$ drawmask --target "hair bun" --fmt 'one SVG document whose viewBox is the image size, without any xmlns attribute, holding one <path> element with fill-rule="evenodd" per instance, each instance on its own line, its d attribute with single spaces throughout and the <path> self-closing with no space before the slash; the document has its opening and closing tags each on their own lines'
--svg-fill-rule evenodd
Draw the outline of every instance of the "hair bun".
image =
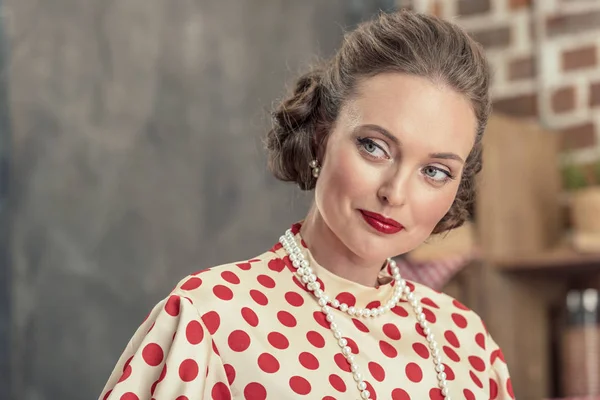
<svg viewBox="0 0 600 400">
<path fill-rule="evenodd" d="M 314 147 L 316 134 L 315 117 L 319 112 L 322 92 L 322 70 L 314 70 L 298 78 L 296 82 L 292 95 L 281 102 L 272 113 L 273 125 L 266 138 L 266 144 L 269 154 L 269 166 L 276 178 L 284 181 L 295 182 L 304 190 L 314 189 L 315 181 L 308 164 L 315 155 Z"/>
</svg>

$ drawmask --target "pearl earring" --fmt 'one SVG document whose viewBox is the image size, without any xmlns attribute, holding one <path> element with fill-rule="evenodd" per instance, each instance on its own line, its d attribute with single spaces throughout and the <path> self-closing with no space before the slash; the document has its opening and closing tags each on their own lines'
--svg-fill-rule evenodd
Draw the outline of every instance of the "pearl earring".
<svg viewBox="0 0 600 400">
<path fill-rule="evenodd" d="M 319 165 L 317 160 L 312 160 L 309 164 L 309 165 L 312 170 L 312 174 L 314 178 L 318 178 L 320 171 Z"/>
</svg>

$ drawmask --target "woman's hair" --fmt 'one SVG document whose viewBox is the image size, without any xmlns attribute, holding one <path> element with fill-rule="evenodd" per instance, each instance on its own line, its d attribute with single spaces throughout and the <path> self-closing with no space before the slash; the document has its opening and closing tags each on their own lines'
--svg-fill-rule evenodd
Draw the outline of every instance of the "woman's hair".
<svg viewBox="0 0 600 400">
<path fill-rule="evenodd" d="M 482 137 L 490 111 L 489 85 L 490 79 L 488 66 L 481 46 L 471 39 L 464 30 L 454 24 L 435 17 L 404 10 L 388 14 L 383 13 L 373 20 L 359 25 L 357 29 L 346 34 L 341 48 L 330 61 L 299 78 L 291 95 L 280 102 L 272 113 L 273 125 L 266 138 L 269 160 L 269 166 L 276 178 L 296 183 L 304 190 L 312 190 L 316 183 L 308 163 L 315 158 L 321 158 L 325 141 L 346 101 L 354 95 L 360 79 L 374 76 L 381 73 L 396 72 L 427 78 L 437 83 L 442 83 L 469 99 L 477 120 L 475 144 L 467 159 L 455 201 L 448 212 L 435 227 L 433 233 L 440 233 L 460 226 L 469 216 L 474 202 L 475 176 L 482 168 Z"/>
</svg>

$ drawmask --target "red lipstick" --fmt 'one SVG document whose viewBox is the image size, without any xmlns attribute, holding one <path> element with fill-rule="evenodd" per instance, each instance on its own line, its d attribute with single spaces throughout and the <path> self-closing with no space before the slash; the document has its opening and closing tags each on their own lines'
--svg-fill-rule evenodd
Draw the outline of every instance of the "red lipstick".
<svg viewBox="0 0 600 400">
<path fill-rule="evenodd" d="M 361 213 L 365 221 L 371 226 L 378 231 L 385 234 L 392 234 L 396 233 L 400 231 L 404 228 L 400 223 L 392 219 L 383 216 L 379 214 L 363 210 L 359 210 Z"/>
</svg>

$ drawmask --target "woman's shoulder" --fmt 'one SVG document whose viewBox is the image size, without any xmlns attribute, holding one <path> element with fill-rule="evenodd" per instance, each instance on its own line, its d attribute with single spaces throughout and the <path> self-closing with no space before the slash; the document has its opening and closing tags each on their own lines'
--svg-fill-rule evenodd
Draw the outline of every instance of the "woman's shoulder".
<svg viewBox="0 0 600 400">
<path fill-rule="evenodd" d="M 201 269 L 186 276 L 180 280 L 170 294 L 185 298 L 204 312 L 213 310 L 219 306 L 247 300 L 248 295 L 252 296 L 253 292 L 274 285 L 277 278 L 277 273 L 282 271 L 284 263 L 274 251 L 270 250 L 250 259 L 231 262 Z"/>
</svg>

